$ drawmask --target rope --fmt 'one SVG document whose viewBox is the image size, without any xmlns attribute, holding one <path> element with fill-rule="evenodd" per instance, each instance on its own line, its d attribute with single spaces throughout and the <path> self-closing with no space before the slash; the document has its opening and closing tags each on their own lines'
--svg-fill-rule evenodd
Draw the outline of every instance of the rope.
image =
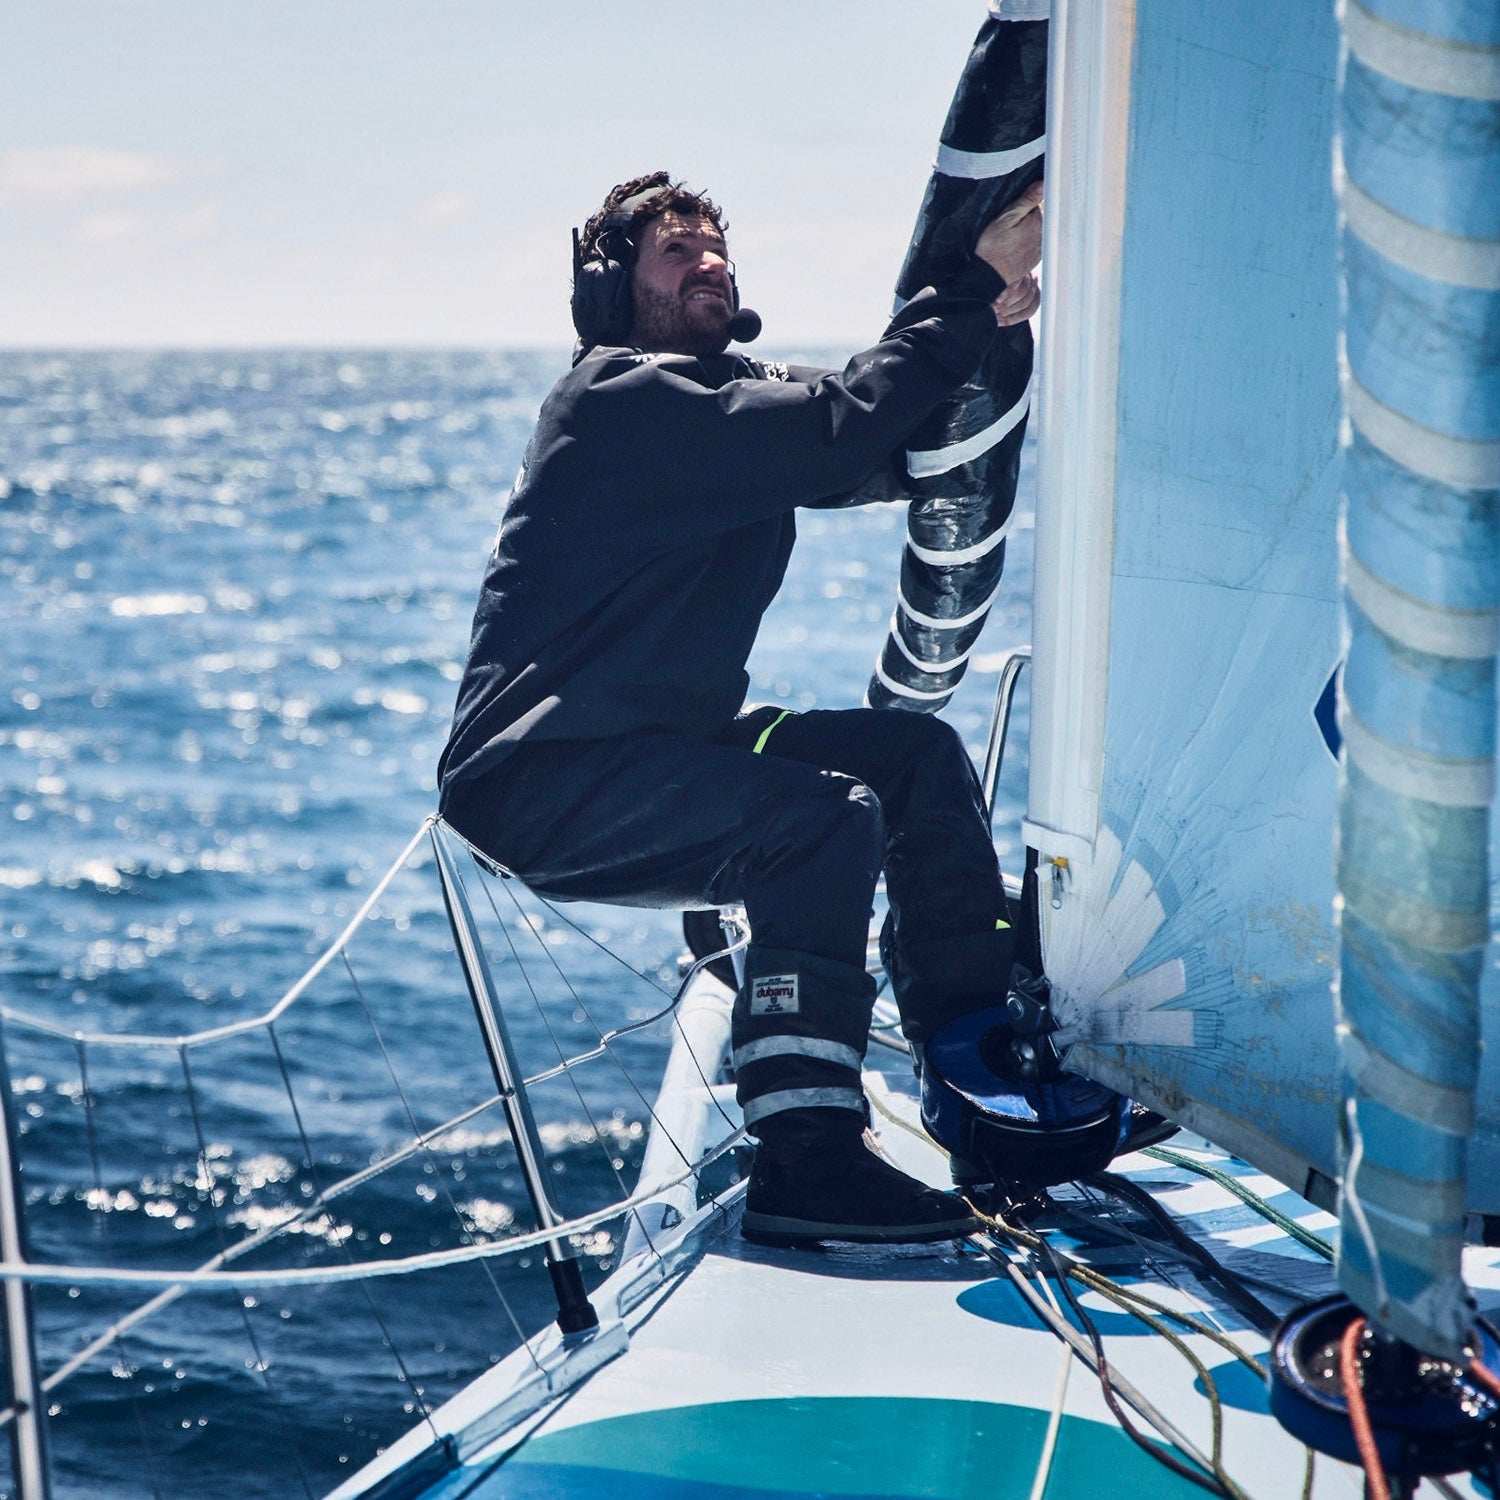
<svg viewBox="0 0 1500 1500">
<path fill-rule="evenodd" d="M 1101 1334 L 1069 1284 L 1072 1279 L 1088 1284 L 1090 1279 L 1075 1273 L 1085 1269 L 1061 1253 L 1049 1241 L 969 1204 L 980 1222 L 993 1232 L 1041 1253 L 1051 1262 L 1059 1287 L 1094 1348 L 1094 1363 L 1103 1397 L 1121 1428 L 1136 1445 L 1168 1469 L 1201 1488 L 1229 1500 L 1249 1500 L 1245 1492 L 1229 1477 L 1222 1464 L 1222 1405 L 1211 1373 L 1179 1336 L 1171 1332 L 1161 1321 L 1135 1307 L 1128 1310 L 1167 1342 L 1189 1362 L 1207 1392 L 1211 1411 L 1211 1452 L 1206 1461 L 1199 1455 L 1193 1456 L 1210 1471 L 1206 1474 L 1171 1454 L 1146 1437 L 1127 1416 L 1117 1394 Z M 1118 1305 L 1129 1306 L 1130 1292 L 1112 1283 Z"/>
<path fill-rule="evenodd" d="M 1359 1340 L 1366 1327 L 1366 1320 L 1360 1316 L 1351 1322 L 1340 1341 L 1340 1373 L 1350 1419 L 1366 1480 L 1367 1500 L 1391 1500 L 1389 1487 L 1379 1454 L 1364 1395 L 1359 1372 Z"/>
<path fill-rule="evenodd" d="M 28 1013 L 0 1005 L 0 1017 L 19 1026 L 78 1043 L 133 1048 L 155 1047 L 181 1049 L 217 1041 L 266 1027 L 278 1019 L 300 998 L 315 978 L 339 955 L 381 896 L 404 867 L 437 818 L 430 814 L 336 939 L 266 1014 L 194 1033 L 175 1035 L 157 1035 L 126 1033 L 96 1033 L 67 1028 Z"/>
<path fill-rule="evenodd" d="M 1268 1202 L 1265 1198 L 1251 1190 L 1231 1174 L 1195 1158 L 1166 1147 L 1152 1146 L 1143 1148 L 1141 1154 L 1187 1170 L 1217 1183 L 1299 1243 L 1331 1263 L 1336 1252 L 1329 1243 Z"/>
<path fill-rule="evenodd" d="M 984 1226 L 1027 1250 L 1045 1255 L 1052 1264 L 1061 1289 L 1095 1345 L 1095 1368 L 1106 1400 L 1120 1425 L 1144 1450 L 1197 1485 L 1236 1500 L 1248 1500 L 1244 1492 L 1222 1466 L 1222 1403 L 1211 1373 L 1184 1342 L 1159 1320 L 1170 1319 L 1226 1351 L 1262 1379 L 1267 1368 L 1222 1331 L 1192 1314 L 1173 1308 L 1144 1292 L 1124 1286 L 1092 1268 L 1065 1255 L 1043 1237 L 969 1205 Z M 1066 1285 L 1071 1279 L 1109 1300 L 1163 1338 L 1188 1361 L 1203 1384 L 1210 1404 L 1212 1427 L 1211 1453 L 1205 1463 L 1213 1477 L 1189 1471 L 1139 1433 L 1118 1408 L 1114 1390 L 1120 1379 L 1111 1375 L 1102 1342 L 1088 1315 Z M 929 1141 L 928 1137 L 890 1109 L 876 1093 L 869 1099 L 881 1117 L 919 1139 Z M 1308 1496 L 1312 1480 L 1313 1453 L 1309 1448 L 1303 1493 Z M 1132 1397 L 1139 1411 L 1142 1405 Z"/>
</svg>

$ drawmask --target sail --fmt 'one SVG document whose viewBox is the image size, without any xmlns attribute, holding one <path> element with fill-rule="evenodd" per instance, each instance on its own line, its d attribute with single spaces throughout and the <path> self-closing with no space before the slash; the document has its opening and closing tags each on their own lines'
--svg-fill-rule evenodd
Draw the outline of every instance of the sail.
<svg viewBox="0 0 1500 1500">
<path fill-rule="evenodd" d="M 1416 15 L 1398 0 L 1372 0 L 1345 8 L 1338 163 L 1343 225 L 1346 408 L 1344 574 L 1349 640 L 1341 715 L 1345 744 L 1338 869 L 1341 898 L 1340 1048 L 1343 1070 L 1340 1284 L 1386 1331 L 1444 1359 L 1463 1360 L 1475 1309 L 1462 1281 L 1466 1177 L 1481 1053 L 1481 987 L 1490 932 L 1488 854 L 1495 777 L 1497 620 L 1500 616 L 1500 12 L 1454 0 L 1432 0 Z"/>
<path fill-rule="evenodd" d="M 1330 1202 L 1340 1098 L 1333 987 L 1338 962 L 1333 855 L 1339 740 L 1332 713 L 1341 645 L 1338 566 L 1339 440 L 1337 212 L 1331 176 L 1339 36 L 1332 8 L 1278 0 L 1250 7 L 1158 0 L 1149 7 L 1066 3 L 1053 5 L 1048 130 L 1048 218 L 1039 378 L 1039 463 L 1028 843 L 1038 854 L 1043 953 L 1075 1067 L 1167 1112 L 1292 1185 Z M 1488 1062 L 1469 1168 L 1469 1206 L 1500 1210 L 1495 1074 Z M 1485 1008 L 1500 1001 L 1490 976 Z"/>
</svg>

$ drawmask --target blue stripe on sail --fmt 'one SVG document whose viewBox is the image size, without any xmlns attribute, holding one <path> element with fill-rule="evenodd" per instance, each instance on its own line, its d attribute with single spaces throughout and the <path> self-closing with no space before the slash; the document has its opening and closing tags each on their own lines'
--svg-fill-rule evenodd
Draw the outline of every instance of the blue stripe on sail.
<svg viewBox="0 0 1500 1500">
<path fill-rule="evenodd" d="M 1427 1131 L 1418 1136 L 1411 1131 L 1408 1119 L 1373 1100 L 1365 1100 L 1360 1103 L 1360 1122 L 1367 1152 L 1375 1160 L 1406 1160 L 1408 1172 L 1415 1176 L 1436 1180 L 1455 1180 L 1463 1171 L 1467 1153 L 1460 1138 L 1443 1132 Z"/>
<path fill-rule="evenodd" d="M 1500 559 L 1488 550 L 1488 525 L 1463 496 L 1456 497 L 1448 486 L 1409 472 L 1355 434 L 1345 454 L 1346 474 L 1368 497 L 1368 503 L 1347 515 L 1348 548 L 1369 570 L 1410 598 L 1459 610 L 1481 610 L 1500 606 Z M 1493 502 L 1500 507 L 1500 493 Z"/>
<path fill-rule="evenodd" d="M 1362 726 L 1388 742 L 1427 755 L 1456 759 L 1492 758 L 1495 750 L 1495 720 L 1472 712 L 1476 694 L 1483 694 L 1494 670 L 1490 659 L 1426 658 L 1420 670 L 1412 670 L 1412 652 L 1396 644 L 1370 624 L 1357 607 L 1350 610 L 1351 650 L 1344 674 L 1344 698 Z"/>
<path fill-rule="evenodd" d="M 1446 1088 L 1471 1089 L 1478 1075 L 1478 1054 L 1453 1045 L 1454 1039 L 1463 1036 L 1469 1013 L 1464 993 L 1467 984 L 1477 984 L 1482 960 L 1478 949 L 1419 966 L 1420 955 L 1413 946 L 1390 938 L 1346 911 L 1343 925 L 1344 981 L 1341 1002 L 1343 1017 L 1367 1045 L 1394 1060 L 1408 1076 Z M 1366 1156 L 1414 1174 L 1419 1163 L 1451 1160 L 1448 1147 L 1454 1135 L 1441 1131 L 1441 1144 L 1424 1142 L 1427 1124 L 1386 1103 L 1381 1123 L 1385 1134 L 1378 1141 L 1366 1136 Z M 1463 876 L 1455 870 L 1433 882 L 1438 888 L 1425 892 L 1437 901 L 1463 901 Z M 1401 865 L 1391 871 L 1392 890 L 1400 891 Z M 1376 1156 L 1377 1143 L 1389 1153 Z"/>
<path fill-rule="evenodd" d="M 1365 10 L 1392 23 L 1415 31 L 1475 44 L 1500 44 L 1500 9 L 1490 0 L 1410 0 L 1359 0 Z"/>
<path fill-rule="evenodd" d="M 1426 227 L 1469 238 L 1490 239 L 1500 235 L 1500 103 L 1434 94 L 1404 85 L 1371 70 L 1352 55 L 1347 60 L 1344 102 L 1346 128 L 1342 156 L 1347 177 L 1387 208 Z M 1458 152 L 1449 143 L 1462 143 Z"/>
<path fill-rule="evenodd" d="M 1348 296 L 1347 354 L 1350 371 L 1362 387 L 1386 406 L 1440 433 L 1476 442 L 1500 441 L 1500 324 L 1495 293 L 1454 287 L 1402 269 L 1349 235 L 1344 238 Z"/>
</svg>

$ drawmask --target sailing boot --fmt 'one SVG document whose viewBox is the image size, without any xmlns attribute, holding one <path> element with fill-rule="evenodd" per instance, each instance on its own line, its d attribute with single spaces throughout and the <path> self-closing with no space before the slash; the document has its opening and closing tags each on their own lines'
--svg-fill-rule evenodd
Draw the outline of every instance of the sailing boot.
<svg viewBox="0 0 1500 1500">
<path fill-rule="evenodd" d="M 808 1244 L 826 1239 L 862 1243 L 922 1243 L 959 1237 L 977 1230 L 978 1224 L 967 1204 L 954 1194 L 936 1190 L 906 1175 L 866 1144 L 864 1116 L 843 1109 L 811 1108 L 784 1111 L 763 1119 L 756 1128 L 760 1139 L 747 1189 L 741 1234 L 752 1241 L 776 1245 Z"/>
<path fill-rule="evenodd" d="M 760 1142 L 747 1190 L 743 1229 L 746 1237 L 785 1244 L 826 1238 L 875 1242 L 918 1242 L 964 1234 L 975 1226 L 962 1199 L 924 1187 L 869 1150 L 864 1143 L 866 1111 L 861 1072 L 874 994 L 874 982 L 863 969 L 814 954 L 752 944 L 747 954 L 745 981 L 736 999 L 732 1021 L 733 1058 L 738 1095 L 748 1132 Z"/>
</svg>

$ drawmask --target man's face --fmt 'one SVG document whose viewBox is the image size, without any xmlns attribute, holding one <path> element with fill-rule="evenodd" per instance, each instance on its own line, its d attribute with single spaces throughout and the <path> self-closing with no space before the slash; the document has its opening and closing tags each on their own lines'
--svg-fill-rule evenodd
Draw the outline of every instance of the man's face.
<svg viewBox="0 0 1500 1500">
<path fill-rule="evenodd" d="M 726 327 L 734 313 L 726 241 L 710 220 L 666 212 L 649 222 L 639 236 L 632 283 L 634 321 L 630 337 L 633 344 L 647 350 L 693 354 L 720 353 L 727 345 Z"/>
</svg>

